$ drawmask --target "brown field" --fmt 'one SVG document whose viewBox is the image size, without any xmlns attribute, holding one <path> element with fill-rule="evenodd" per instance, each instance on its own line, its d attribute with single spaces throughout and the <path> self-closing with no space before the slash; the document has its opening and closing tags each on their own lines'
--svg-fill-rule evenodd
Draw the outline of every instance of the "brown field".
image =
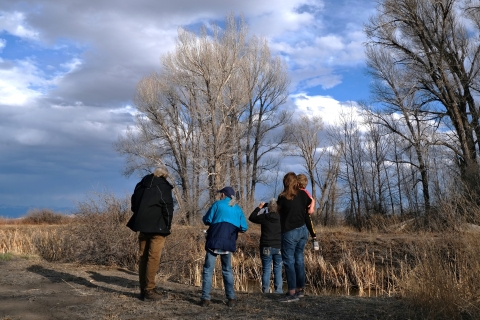
<svg viewBox="0 0 480 320">
<path fill-rule="evenodd" d="M 480 318 L 480 238 L 476 230 L 453 231 L 440 233 L 428 232 L 359 232 L 347 227 L 317 228 L 321 251 L 314 251 L 309 243 L 305 252 L 308 297 L 293 309 L 297 311 L 302 310 L 299 314 L 285 313 L 284 307 L 275 302 L 276 297 L 260 295 L 261 264 L 258 251 L 259 227 L 252 225 L 248 232 L 239 236 L 238 249 L 232 260 L 235 277 L 235 286 L 244 304 L 241 310 L 247 312 L 252 305 L 267 318 L 286 318 L 289 314 L 295 319 L 303 319 L 313 315 L 303 310 L 313 308 L 318 314 L 328 315 L 327 319 L 337 319 L 335 309 L 340 316 L 352 311 L 353 319 L 475 319 Z M 9 223 L 0 224 L 0 260 L 4 261 L 1 265 L 9 268 L 11 277 L 18 278 L 22 273 L 49 278 L 48 272 L 64 274 L 66 278 L 75 278 L 77 273 L 100 268 L 105 275 L 120 282 L 114 284 L 122 288 L 120 301 L 133 300 L 135 305 L 130 307 L 154 313 L 154 306 L 136 301 L 135 296 L 138 290 L 136 280 L 137 242 L 135 234 L 124 226 L 129 214 L 118 212 L 84 214 L 57 225 Z M 204 255 L 203 226 L 192 227 L 176 224 L 172 229 L 172 235 L 168 237 L 159 272 L 159 287 L 171 292 L 179 310 L 188 305 L 197 305 L 200 294 L 201 272 Z M 77 290 L 98 290 L 97 286 L 89 287 L 88 283 L 96 280 L 83 274 L 81 283 L 73 284 L 66 280 L 56 283 Z M 214 285 L 218 288 L 218 304 L 213 307 L 223 311 L 221 272 L 217 268 Z M 121 316 L 121 312 L 112 305 L 111 319 L 130 318 Z M 369 314 L 365 308 L 371 304 L 381 312 Z M 0 306 L 0 319 L 8 319 L 8 313 Z M 1 296 L 5 300 L 13 292 L 2 289 Z M 275 305 L 275 313 L 266 306 L 264 300 Z M 321 310 L 313 306 L 328 304 L 328 309 Z M 346 303 L 363 312 L 355 312 L 346 307 Z M 187 317 L 187 313 L 178 312 L 178 318 Z M 9 279 L 8 285 L 22 280 Z M 107 294 L 121 294 L 115 290 Z"/>
</svg>

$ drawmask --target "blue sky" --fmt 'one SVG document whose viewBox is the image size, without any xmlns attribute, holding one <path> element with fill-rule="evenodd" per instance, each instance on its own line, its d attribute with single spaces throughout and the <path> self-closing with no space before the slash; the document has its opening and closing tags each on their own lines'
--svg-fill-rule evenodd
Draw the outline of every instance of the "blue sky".
<svg viewBox="0 0 480 320">
<path fill-rule="evenodd" d="M 138 178 L 134 175 L 128 179 L 122 175 L 124 160 L 113 149 L 112 145 L 133 121 L 133 97 L 136 85 L 141 78 L 160 68 L 160 56 L 173 49 L 178 27 L 198 25 L 205 22 L 221 21 L 230 13 L 243 14 L 252 34 L 266 36 L 273 54 L 280 55 L 287 61 L 291 80 L 289 107 L 323 116 L 326 122 L 333 121 L 340 105 L 353 101 L 367 99 L 369 79 L 365 74 L 363 25 L 374 12 L 376 1 L 364 0 L 262 0 L 225 1 L 221 0 L 193 1 L 187 0 L 167 1 L 149 0 L 127 1 L 101 0 L 31 0 L 19 1 L 7 0 L 0 3 L 0 216 L 12 216 L 25 213 L 26 208 L 50 208 L 57 210 L 73 207 L 92 193 L 106 191 L 122 196 L 131 192 Z"/>
</svg>

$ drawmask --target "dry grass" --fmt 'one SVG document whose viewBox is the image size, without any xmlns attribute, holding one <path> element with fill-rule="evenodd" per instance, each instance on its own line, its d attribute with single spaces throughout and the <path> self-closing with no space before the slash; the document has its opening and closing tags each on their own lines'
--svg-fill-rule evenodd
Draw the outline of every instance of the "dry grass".
<svg viewBox="0 0 480 320">
<path fill-rule="evenodd" d="M 414 265 L 401 281 L 402 295 L 420 310 L 424 319 L 437 319 L 441 317 L 452 319 L 478 319 L 480 315 L 480 261 L 480 238 L 478 233 L 451 233 L 436 241 L 430 240 L 424 242 L 422 246 L 417 246 L 410 248 L 414 253 L 416 260 Z"/>
<path fill-rule="evenodd" d="M 358 232 L 349 227 L 317 228 L 321 251 L 313 251 L 311 243 L 307 244 L 305 255 L 308 294 L 320 294 L 336 290 L 346 294 L 402 296 L 423 319 L 474 319 L 480 317 L 480 239 L 477 227 L 460 232 L 380 232 L 379 229 L 388 229 L 388 225 L 382 221 L 375 232 Z M 49 261 L 72 262 L 126 267 L 133 270 L 137 269 L 138 247 L 136 235 L 124 225 L 130 216 L 128 197 L 120 200 L 108 195 L 104 195 L 80 205 L 75 217 L 66 224 L 52 225 L 6 224 L 0 226 L 0 254 L 5 257 L 12 253 L 25 255 L 30 254 L 38 255 Z M 172 233 L 167 239 L 160 266 L 160 274 L 172 281 L 191 285 L 200 286 L 205 252 L 203 231 L 205 227 L 190 227 L 177 224 L 173 226 Z M 258 247 L 260 232 L 259 227 L 253 224 L 247 233 L 238 235 L 237 250 L 232 259 L 232 265 L 235 278 L 235 289 L 239 291 L 259 291 L 261 278 L 261 263 Z M 218 288 L 223 288 L 219 258 L 212 284 Z"/>
<path fill-rule="evenodd" d="M 348 229 L 337 228 L 333 230 L 319 230 L 321 251 L 313 251 L 309 243 L 306 248 L 305 257 L 307 280 L 307 293 L 319 294 L 336 290 L 346 294 L 354 292 L 361 295 L 398 295 L 406 299 L 426 319 L 435 319 L 444 317 L 462 319 L 474 319 L 479 316 L 480 240 L 477 234 L 468 233 L 447 235 L 429 234 L 402 234 L 398 235 L 357 233 Z M 50 261 L 89 263 L 124 266 L 136 270 L 137 248 L 137 236 L 117 220 L 107 216 L 92 220 L 89 225 L 80 219 L 67 225 L 45 226 L 1 226 L 0 231 L 0 254 L 37 254 Z M 172 235 L 168 237 L 162 257 L 160 273 L 169 280 L 191 285 L 200 286 L 205 251 L 203 229 L 184 226 L 174 226 Z M 261 275 L 261 263 L 258 247 L 259 233 L 253 230 L 239 236 L 238 249 L 232 260 L 236 291 L 259 291 Z M 216 288 L 223 288 L 219 258 L 213 283 Z M 104 234 L 101 242 L 97 237 L 102 229 Z"/>
</svg>

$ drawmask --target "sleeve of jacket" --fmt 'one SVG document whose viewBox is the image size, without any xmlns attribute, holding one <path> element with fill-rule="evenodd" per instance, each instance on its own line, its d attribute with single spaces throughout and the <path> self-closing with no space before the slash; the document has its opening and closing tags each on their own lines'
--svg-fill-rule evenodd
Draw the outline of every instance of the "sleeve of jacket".
<svg viewBox="0 0 480 320">
<path fill-rule="evenodd" d="M 254 223 L 261 223 L 264 217 L 261 217 L 264 215 L 258 215 L 261 209 L 258 207 L 256 207 L 250 215 L 248 220 Z"/>
<path fill-rule="evenodd" d="M 316 234 L 313 223 L 309 214 L 305 214 L 305 220 L 306 226 L 312 238 L 316 238 Z"/>
<path fill-rule="evenodd" d="M 134 212 L 136 211 L 136 209 L 134 205 L 135 203 L 135 194 L 133 193 L 131 197 L 131 211 Z"/>
<path fill-rule="evenodd" d="M 213 217 L 215 213 L 216 209 L 216 203 L 213 203 L 212 206 L 211 206 L 203 217 L 202 220 L 205 225 L 209 225 L 212 223 Z"/>
<path fill-rule="evenodd" d="M 239 212 L 240 220 L 240 227 L 239 225 L 240 232 L 246 232 L 248 230 L 248 226 L 247 221 L 244 214 L 242 209 L 239 207 L 238 206 L 240 213 Z"/>
</svg>

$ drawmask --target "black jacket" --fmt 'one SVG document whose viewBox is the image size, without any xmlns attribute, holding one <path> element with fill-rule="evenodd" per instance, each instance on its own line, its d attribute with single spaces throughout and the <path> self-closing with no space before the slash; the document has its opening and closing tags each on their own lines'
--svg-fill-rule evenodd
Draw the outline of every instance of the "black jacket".
<svg viewBox="0 0 480 320">
<path fill-rule="evenodd" d="M 261 214 L 259 213 L 261 209 L 256 207 L 249 217 L 250 221 L 257 224 L 261 224 L 261 228 L 260 247 L 271 247 L 281 249 L 281 230 L 280 217 L 278 213 L 272 212 Z"/>
<path fill-rule="evenodd" d="M 173 187 L 164 177 L 155 177 L 152 173 L 146 176 L 136 185 L 135 190 L 131 198 L 131 208 L 134 213 L 127 225 L 131 230 L 146 233 L 169 235 L 170 231 L 173 214 L 173 200 L 172 191 Z"/>
<path fill-rule="evenodd" d="M 307 194 L 308 193 L 302 191 L 297 193 L 292 200 L 288 200 L 283 196 L 279 196 L 277 200 L 277 205 L 279 206 L 279 210 L 281 221 L 282 234 L 284 233 L 300 227 L 306 224 L 307 218 L 307 207 L 311 204 L 312 200 Z"/>
</svg>

